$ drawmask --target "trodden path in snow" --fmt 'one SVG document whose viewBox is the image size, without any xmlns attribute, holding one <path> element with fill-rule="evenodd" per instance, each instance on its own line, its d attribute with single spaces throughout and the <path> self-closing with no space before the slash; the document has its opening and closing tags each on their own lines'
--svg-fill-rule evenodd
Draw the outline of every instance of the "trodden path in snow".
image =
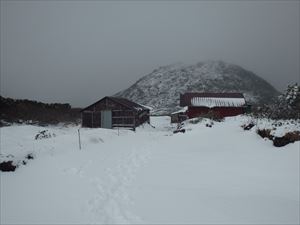
<svg viewBox="0 0 300 225">
<path fill-rule="evenodd" d="M 167 117 L 162 119 L 160 117 L 157 122 L 154 118 L 153 124 L 156 128 L 155 129 L 146 125 L 147 128 L 142 127 L 138 129 L 136 133 L 131 133 L 130 138 L 127 136 L 122 136 L 118 143 L 114 146 L 115 143 L 111 143 L 110 149 L 119 149 L 117 154 L 110 158 L 115 162 L 106 162 L 106 165 L 112 165 L 105 168 L 104 175 L 101 175 L 101 179 L 97 177 L 90 179 L 91 183 L 96 189 L 96 194 L 93 195 L 88 202 L 89 206 L 89 211 L 93 213 L 93 223 L 116 224 L 130 224 L 135 223 L 140 224 L 145 222 L 140 217 L 132 212 L 132 208 L 134 208 L 135 204 L 129 191 L 134 188 L 136 178 L 138 171 L 146 165 L 151 158 L 152 149 L 156 147 L 157 139 L 163 136 L 168 136 L 172 128 Z"/>
<path fill-rule="evenodd" d="M 136 177 L 136 173 L 149 161 L 152 146 L 165 130 L 169 129 L 169 125 L 158 130 L 146 125 L 138 129 L 137 133 L 127 130 L 89 129 L 81 129 L 82 143 L 82 150 L 78 149 L 77 129 L 65 129 L 49 128 L 50 131 L 57 134 L 55 138 L 34 141 L 33 136 L 42 128 L 30 126 L 9 127 L 2 130 L 2 139 L 4 140 L 1 144 L 4 154 L 13 151 L 14 155 L 24 155 L 23 149 L 35 149 L 36 159 L 21 167 L 14 173 L 1 173 L 1 224 L 98 224 L 143 223 L 138 215 L 132 214 L 131 209 L 134 204 L 129 193 Z"/>
<path fill-rule="evenodd" d="M 192 129 L 184 134 L 180 133 L 162 138 L 151 148 L 151 159 L 144 167 L 140 169 L 130 194 L 133 198 L 135 207 L 132 211 L 146 223 L 153 224 L 157 223 L 178 224 L 264 224 L 299 224 L 299 142 L 282 148 L 275 148 L 270 141 L 263 140 L 254 131 L 243 131 L 240 126 L 241 122 L 233 118 L 227 122 L 223 123 L 217 123 L 211 128 L 206 127 L 205 123 L 187 126 Z"/>
</svg>

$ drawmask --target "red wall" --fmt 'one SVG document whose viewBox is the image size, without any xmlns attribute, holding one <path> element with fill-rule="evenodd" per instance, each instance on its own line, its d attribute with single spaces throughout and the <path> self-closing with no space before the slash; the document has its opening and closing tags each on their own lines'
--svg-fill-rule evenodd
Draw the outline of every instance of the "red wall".
<svg viewBox="0 0 300 225">
<path fill-rule="evenodd" d="M 244 113 L 244 109 L 241 107 L 217 107 L 213 108 L 201 107 L 189 107 L 187 113 L 188 117 L 191 118 L 197 117 L 203 115 L 201 114 L 206 114 L 210 112 L 210 111 L 214 113 L 213 114 L 217 116 L 222 117 L 234 116 L 239 115 Z"/>
</svg>

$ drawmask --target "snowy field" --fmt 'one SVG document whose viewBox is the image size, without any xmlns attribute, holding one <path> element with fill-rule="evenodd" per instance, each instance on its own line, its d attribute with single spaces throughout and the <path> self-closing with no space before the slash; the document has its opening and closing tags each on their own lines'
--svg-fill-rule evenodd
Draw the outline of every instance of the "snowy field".
<svg viewBox="0 0 300 225">
<path fill-rule="evenodd" d="M 83 149 L 79 150 L 78 143 L 77 127 L 41 127 L 26 125 L 18 125 L 0 128 L 2 157 L 12 154 L 20 161 L 27 153 L 34 153 L 35 158 L 26 165 L 22 165 L 14 172 L 0 172 L 1 184 L 1 224 L 111 224 L 115 223 L 188 224 L 299 224 L 299 141 L 280 148 L 273 147 L 271 140 L 265 140 L 256 134 L 255 127 L 249 131 L 244 131 L 240 126 L 250 119 L 246 117 L 230 117 L 224 122 L 215 122 L 211 128 L 206 126 L 206 120 L 196 124 L 185 124 L 186 132 L 174 134 L 168 117 L 150 117 L 155 129 L 148 125 L 138 128 L 135 132 L 128 130 L 116 130 L 80 128 Z M 45 129 L 56 136 L 47 139 L 35 140 L 35 134 Z M 295 124 L 281 129 L 297 130 L 300 126 Z M 259 122 L 260 127 L 268 127 L 267 123 Z"/>
</svg>

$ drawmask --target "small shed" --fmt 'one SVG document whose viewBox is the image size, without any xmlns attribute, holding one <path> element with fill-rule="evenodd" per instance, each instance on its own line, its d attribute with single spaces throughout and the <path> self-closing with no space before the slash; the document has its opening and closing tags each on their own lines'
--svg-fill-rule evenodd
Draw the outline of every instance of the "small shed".
<svg viewBox="0 0 300 225">
<path fill-rule="evenodd" d="M 82 110 L 81 109 L 82 127 L 101 128 L 106 128 L 111 129 L 117 127 L 123 127 L 135 129 L 138 126 L 146 122 L 150 122 L 150 110 L 146 107 L 136 103 L 124 98 L 107 96 L 87 107 Z"/>
<path fill-rule="evenodd" d="M 171 113 L 171 123 L 180 123 L 185 120 L 188 119 L 187 114 L 186 116 L 186 112 L 188 109 L 187 105 L 186 107 L 184 107 L 181 109 L 175 112 Z"/>
<path fill-rule="evenodd" d="M 245 99 L 242 93 L 186 93 L 180 95 L 180 107 L 189 107 L 185 114 L 190 118 L 195 118 L 195 117 L 208 115 L 223 118 L 223 117 L 234 116 L 239 115 L 245 113 L 247 107 Z"/>
</svg>

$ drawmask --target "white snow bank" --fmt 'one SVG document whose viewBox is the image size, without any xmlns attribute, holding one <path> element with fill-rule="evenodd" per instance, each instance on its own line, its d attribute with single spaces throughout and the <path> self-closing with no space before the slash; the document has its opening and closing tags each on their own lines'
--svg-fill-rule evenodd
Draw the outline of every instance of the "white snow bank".
<svg viewBox="0 0 300 225">
<path fill-rule="evenodd" d="M 0 186 L 1 196 L 0 200 L 1 224 L 145 224 L 151 223 L 204 224 L 210 223 L 243 224 L 299 224 L 299 141 L 279 149 L 273 147 L 271 141 L 265 141 L 256 134 L 255 129 L 244 131 L 240 126 L 250 118 L 236 117 L 226 119 L 225 122 L 215 122 L 211 128 L 205 127 L 206 119 L 196 124 L 186 123 L 187 133 L 174 134 L 169 117 L 151 117 L 151 123 L 155 128 L 147 124 L 136 129 L 136 132 L 126 130 L 92 129 L 86 128 L 80 129 L 82 145 L 82 150 L 78 149 L 78 127 L 48 127 L 48 131 L 57 134 L 54 138 L 34 140 L 36 133 L 45 128 L 33 126 L 16 126 L 0 128 L 1 140 L 1 153 L 20 156 L 28 151 L 36 153 L 36 158 L 12 173 L 0 173 L 1 179 Z"/>
<path fill-rule="evenodd" d="M 286 133 L 291 132 L 300 131 L 300 120 L 275 120 L 263 118 L 253 118 L 249 116 L 240 116 L 231 118 L 230 117 L 226 118 L 226 121 L 239 120 L 241 125 L 252 123 L 255 125 L 254 130 L 257 129 L 267 129 L 271 130 L 271 135 L 278 137 L 283 137 Z"/>
</svg>

